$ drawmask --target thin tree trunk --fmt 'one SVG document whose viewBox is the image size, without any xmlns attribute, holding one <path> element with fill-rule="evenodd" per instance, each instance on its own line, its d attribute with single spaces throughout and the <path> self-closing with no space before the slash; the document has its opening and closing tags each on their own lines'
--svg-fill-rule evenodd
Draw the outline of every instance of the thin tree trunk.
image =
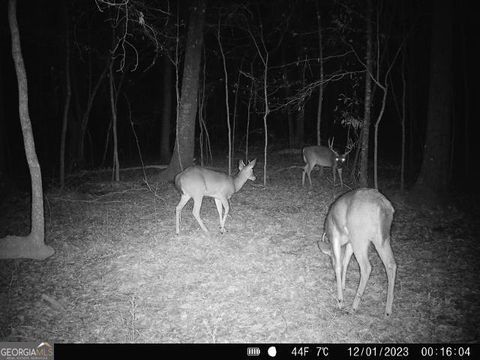
<svg viewBox="0 0 480 360">
<path fill-rule="evenodd" d="M 467 37 L 465 33 L 465 25 L 463 22 L 460 26 L 462 35 L 462 55 L 463 61 L 462 65 L 463 75 L 463 85 L 464 91 L 463 95 L 464 105 L 463 104 L 464 112 L 464 173 L 465 179 L 469 179 L 470 175 L 470 124 L 469 126 L 470 118 L 470 98 L 469 83 L 468 83 L 470 76 L 468 66 L 468 54 Z"/>
<path fill-rule="evenodd" d="M 224 74 L 225 80 L 224 85 L 225 83 L 225 95 L 226 117 L 227 130 L 228 142 L 228 174 L 231 175 L 232 165 L 232 134 L 230 118 L 229 101 L 228 77 L 225 55 L 223 49 L 220 36 L 220 22 L 219 20 L 217 35 L 217 39 L 222 57 Z"/>
<path fill-rule="evenodd" d="M 106 133 L 104 151 L 102 157 L 101 166 L 99 167 L 103 167 L 105 163 L 108 150 L 110 135 L 110 133 L 112 129 L 112 120 L 113 118 L 111 116 L 109 123 Z M 117 107 L 119 96 L 121 92 L 121 88 L 123 84 L 125 77 L 125 71 L 123 71 L 117 88 L 114 87 L 115 93 L 115 97 L 114 104 L 116 110 L 118 108 Z M 127 102 L 129 106 L 128 99 L 127 101 Z M 130 154 L 130 150 L 129 148 L 129 152 Z"/>
<path fill-rule="evenodd" d="M 407 134 L 406 138 L 407 140 L 407 172 L 410 174 L 416 174 L 418 170 L 417 163 L 422 159 L 419 158 L 420 146 L 417 146 L 418 142 L 423 142 L 423 140 L 417 139 L 415 135 L 419 133 L 418 129 L 417 120 L 418 115 L 416 109 L 415 102 L 418 97 L 418 90 L 414 85 L 416 77 L 415 68 L 416 56 L 413 50 L 407 52 L 407 68 L 410 70 L 406 73 L 407 79 L 407 84 L 408 88 L 406 92 L 407 94 L 407 109 L 408 113 Z"/>
<path fill-rule="evenodd" d="M 238 97 L 240 89 L 240 87 L 241 77 L 240 77 L 244 59 L 242 58 L 237 77 L 237 82 L 235 88 L 236 88 L 234 102 L 233 118 L 232 135 L 232 156 L 234 156 L 235 152 L 235 141 L 236 125 L 237 111 Z"/>
<path fill-rule="evenodd" d="M 360 166 L 360 177 L 359 181 L 361 187 L 368 187 L 368 164 L 369 142 L 369 134 L 371 113 L 372 91 L 372 81 L 370 75 L 373 69 L 372 30 L 372 15 L 373 11 L 372 6 L 372 0 L 367 0 L 367 11 L 366 24 L 367 28 L 366 37 L 366 62 L 367 72 L 365 78 L 365 95 L 364 114 L 364 118 L 361 135 Z"/>
<path fill-rule="evenodd" d="M 109 83 L 111 111 L 112 118 L 113 146 L 113 169 L 112 169 L 114 177 L 113 180 L 118 182 L 120 181 L 119 174 L 119 169 L 118 148 L 117 125 L 117 110 L 115 98 L 115 87 L 113 71 L 113 64 L 114 60 L 112 56 L 109 67 Z"/>
<path fill-rule="evenodd" d="M 452 182 L 454 173 L 455 165 L 454 161 L 455 159 L 455 137 L 456 135 L 455 130 L 455 126 L 452 126 L 451 129 L 450 143 L 449 156 L 448 178 L 448 183 Z M 455 121 L 455 110 L 454 112 L 452 108 L 452 122 L 454 125 Z"/>
<path fill-rule="evenodd" d="M 31 195 L 32 199 L 31 214 L 31 233 L 26 237 L 8 236 L 0 241 L 0 258 L 30 258 L 42 260 L 54 254 L 54 249 L 44 243 L 45 234 L 44 219 L 43 194 L 41 170 L 36 153 L 32 127 L 31 124 L 28 106 L 28 88 L 26 72 L 21 49 L 20 36 L 16 15 L 16 0 L 9 0 L 8 9 L 8 17 L 11 34 L 12 50 L 11 49 L 16 72 L 18 85 L 19 103 L 19 113 L 26 156 L 30 173 L 31 181 Z"/>
<path fill-rule="evenodd" d="M 206 68 L 205 53 L 205 49 L 203 49 L 204 59 L 203 63 L 202 82 L 202 87 L 201 91 L 199 95 L 199 102 L 198 115 L 200 130 L 200 140 L 201 162 L 201 166 L 204 166 L 206 162 L 211 162 L 212 160 L 211 144 L 207 126 L 206 125 L 205 117 L 206 111 L 206 95 L 205 97 L 206 89 Z M 204 151 L 205 153 L 206 161 L 204 158 Z"/>
<path fill-rule="evenodd" d="M 295 123 L 291 108 L 287 106 L 286 112 L 287 110 L 287 114 L 288 130 L 289 148 L 295 148 L 296 144 L 295 141 L 296 137 L 295 132 Z"/>
<path fill-rule="evenodd" d="M 305 109 L 306 103 L 304 103 L 301 108 L 298 112 L 295 120 L 296 124 L 295 141 L 296 145 L 300 147 L 304 145 L 305 137 L 304 139 L 305 117 Z M 306 65 L 305 63 L 302 69 L 302 83 L 301 87 L 304 88 L 306 83 Z"/>
<path fill-rule="evenodd" d="M 86 131 L 88 124 L 90 113 L 93 106 L 93 102 L 99 89 L 102 82 L 106 75 L 109 66 L 108 62 L 102 72 L 98 78 L 92 91 L 89 95 L 85 111 L 83 114 L 80 126 L 80 132 L 77 157 L 78 166 L 83 167 L 85 163 L 85 139 Z"/>
<path fill-rule="evenodd" d="M 160 158 L 162 162 L 167 162 L 171 155 L 170 151 L 170 130 L 171 126 L 172 106 L 172 81 L 173 69 L 168 56 L 164 56 L 163 67 L 164 71 L 163 84 L 162 113 L 161 120 L 160 145 Z"/>
<path fill-rule="evenodd" d="M 247 109 L 247 117 L 246 130 L 245 151 L 245 161 L 248 161 L 249 149 L 248 151 L 249 145 L 249 134 L 250 128 L 251 110 L 251 106 L 254 95 L 254 87 L 255 83 L 254 82 L 254 78 L 252 77 L 251 81 L 250 92 Z M 251 73 L 253 74 L 253 64 Z"/>
<path fill-rule="evenodd" d="M 267 83 L 268 75 L 268 69 L 269 55 L 267 51 L 266 52 L 264 64 L 264 100 L 265 104 L 263 120 L 264 126 L 264 135 L 265 133 L 264 142 L 264 179 L 263 183 L 266 187 L 267 177 L 267 161 L 268 139 L 268 124 L 267 119 L 270 111 L 268 103 L 268 87 L 267 89 L 268 81 Z"/>
<path fill-rule="evenodd" d="M 204 136 L 204 112 L 203 112 L 205 97 L 205 84 L 206 70 L 205 51 L 203 51 L 203 60 L 202 77 L 201 75 L 202 83 L 201 90 L 199 91 L 198 108 L 197 112 L 198 114 L 199 134 L 200 156 L 200 164 L 203 168 L 205 162 L 204 161 L 204 150 L 205 146 L 204 141 L 205 141 Z"/>
<path fill-rule="evenodd" d="M 386 102 L 388 91 L 387 78 L 385 81 L 385 86 L 386 87 L 382 88 L 383 92 L 381 107 L 379 114 L 375 123 L 374 130 L 374 183 L 375 189 L 378 189 L 378 133 L 379 125 L 383 117 L 384 109 L 385 111 Z"/>
<path fill-rule="evenodd" d="M 318 6 L 318 2 L 316 2 L 317 6 L 317 20 L 318 26 L 319 48 L 319 60 L 320 70 L 319 78 L 320 82 L 318 98 L 317 119 L 317 127 L 316 131 L 317 139 L 317 145 L 321 145 L 321 126 L 322 110 L 324 90 L 324 77 L 323 54 L 323 41 L 321 25 L 321 19 L 320 12 Z"/>
<path fill-rule="evenodd" d="M 65 152 L 66 138 L 68 123 L 68 115 L 70 107 L 71 95 L 70 64 L 70 35 L 69 22 L 68 5 L 64 3 L 64 12 L 66 37 L 65 42 L 66 55 L 65 62 L 65 90 L 66 94 L 63 117 L 61 133 L 60 146 L 60 167 L 59 171 L 60 179 L 60 188 L 63 189 L 65 184 Z"/>
<path fill-rule="evenodd" d="M 72 94 L 71 109 L 70 113 L 71 117 L 67 129 L 67 138 L 70 140 L 67 142 L 69 158 L 68 159 L 66 172 L 72 172 L 77 166 L 79 146 L 80 133 L 82 113 L 80 95 L 80 87 L 78 79 L 78 64 L 75 62 L 76 56 L 71 56 L 70 68 L 71 66 L 70 77 Z M 74 51 L 74 48 L 70 49 Z"/>
<path fill-rule="evenodd" d="M 108 150 L 110 135 L 111 130 L 112 126 L 112 119 L 110 118 L 109 124 L 107 130 L 105 138 L 105 144 L 100 167 L 103 168 L 105 164 Z"/>
<path fill-rule="evenodd" d="M 406 51 L 403 52 L 402 61 L 401 75 L 402 81 L 402 88 L 401 125 L 402 132 L 401 149 L 401 164 L 400 185 L 400 190 L 403 192 L 405 189 L 405 172 L 406 138 L 406 86 L 405 67 Z"/>
</svg>

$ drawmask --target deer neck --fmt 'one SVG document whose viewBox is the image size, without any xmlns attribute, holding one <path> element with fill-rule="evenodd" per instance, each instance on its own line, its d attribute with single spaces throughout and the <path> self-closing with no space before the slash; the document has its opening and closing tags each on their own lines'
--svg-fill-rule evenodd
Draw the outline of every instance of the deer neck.
<svg viewBox="0 0 480 360">
<path fill-rule="evenodd" d="M 233 178 L 234 188 L 235 188 L 235 192 L 237 192 L 241 189 L 248 179 L 241 171 L 237 176 Z"/>
</svg>

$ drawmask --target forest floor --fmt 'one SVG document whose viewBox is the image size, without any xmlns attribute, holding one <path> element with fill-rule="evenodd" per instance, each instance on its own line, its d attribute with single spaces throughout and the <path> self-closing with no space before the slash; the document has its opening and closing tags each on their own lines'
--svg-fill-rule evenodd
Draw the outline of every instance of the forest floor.
<svg viewBox="0 0 480 360">
<path fill-rule="evenodd" d="M 81 178 L 67 191 L 47 191 L 45 197 L 46 243 L 55 249 L 55 254 L 45 261 L 19 260 L 0 261 L 0 341 L 105 342 L 217 343 L 236 342 L 289 342 L 318 343 L 341 342 L 480 342 L 480 246 L 478 234 L 478 213 L 454 204 L 428 206 L 420 202 L 412 203 L 385 182 L 380 188 L 391 200 L 396 210 L 392 230 L 392 247 L 398 266 L 392 317 L 384 317 L 387 283 L 384 267 L 374 249 L 370 249 L 372 273 L 358 310 L 354 314 L 350 310 L 359 280 L 358 264 L 352 259 L 347 276 L 344 310 L 337 307 L 335 278 L 330 259 L 319 251 L 317 243 L 322 234 L 324 218 L 330 203 L 347 189 L 333 186 L 331 171 L 313 172 L 314 188 L 301 187 L 301 163 L 296 155 L 271 158 L 267 188 L 263 187 L 261 155 L 255 169 L 256 182 L 247 182 L 241 191 L 233 195 L 225 235 L 218 232 L 218 217 L 213 199 L 204 199 L 201 215 L 212 235 L 204 235 L 191 213 L 192 201 L 184 208 L 180 236 L 175 234 L 175 207 L 180 197 L 172 184 L 156 185 L 154 170 L 149 172 L 151 191 L 143 184 L 141 172 L 125 172 L 121 183 L 114 186 L 107 179 L 109 174 Z M 10 234 L 23 235 L 29 228 L 29 195 L 11 196 L 0 205 L 0 237 Z M 472 200 L 458 201 L 464 205 Z"/>
</svg>

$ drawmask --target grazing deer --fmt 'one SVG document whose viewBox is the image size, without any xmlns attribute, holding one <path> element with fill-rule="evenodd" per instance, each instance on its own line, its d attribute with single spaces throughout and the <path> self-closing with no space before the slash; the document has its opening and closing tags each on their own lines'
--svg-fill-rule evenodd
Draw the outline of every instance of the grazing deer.
<svg viewBox="0 0 480 360">
<path fill-rule="evenodd" d="M 179 234 L 182 209 L 192 197 L 194 201 L 193 215 L 204 232 L 208 234 L 208 230 L 204 224 L 200 216 L 200 212 L 202 201 L 204 196 L 213 197 L 219 214 L 221 233 L 226 232 L 224 227 L 229 210 L 229 200 L 233 194 L 241 189 L 247 180 L 255 180 L 253 169 L 256 163 L 256 159 L 251 161 L 246 166 L 241 159 L 239 165 L 240 172 L 234 177 L 198 166 L 191 166 L 175 176 L 175 185 L 182 195 L 179 203 L 176 208 L 176 234 Z M 225 211 L 222 218 L 222 206 Z"/>
<path fill-rule="evenodd" d="M 353 253 L 360 267 L 360 281 L 353 304 L 353 310 L 357 310 L 371 272 L 371 267 L 368 256 L 369 243 L 373 243 L 385 267 L 388 280 L 387 302 L 384 315 L 389 316 L 392 312 L 394 285 L 396 273 L 396 264 L 390 243 L 390 232 L 394 209 L 389 201 L 381 193 L 374 189 L 361 188 L 347 192 L 338 198 L 331 206 L 325 220 L 324 233 L 322 237 L 322 242 L 318 242 L 320 250 L 331 257 L 336 276 L 338 302 L 340 309 L 343 305 L 343 291 L 345 287 L 345 281 L 347 268 Z M 330 243 L 325 242 L 325 235 L 329 238 Z M 342 254 L 344 246 L 346 252 Z"/>
<path fill-rule="evenodd" d="M 343 163 L 344 163 L 348 154 L 353 148 L 354 145 L 350 140 L 347 146 L 345 153 L 341 155 L 336 152 L 333 148 L 333 139 L 328 141 L 328 147 L 324 146 L 311 146 L 303 148 L 303 159 L 306 164 L 302 174 L 302 186 L 304 186 L 305 180 L 305 175 L 307 175 L 312 188 L 311 172 L 317 164 L 320 168 L 320 175 L 323 171 L 323 167 L 332 167 L 333 181 L 335 187 L 336 176 L 335 173 L 337 169 L 341 185 L 343 188 L 342 169 Z"/>
</svg>

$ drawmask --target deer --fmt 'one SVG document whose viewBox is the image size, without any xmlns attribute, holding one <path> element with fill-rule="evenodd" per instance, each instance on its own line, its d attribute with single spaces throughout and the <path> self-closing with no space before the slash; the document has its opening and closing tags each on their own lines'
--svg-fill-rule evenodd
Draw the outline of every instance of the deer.
<svg viewBox="0 0 480 360">
<path fill-rule="evenodd" d="M 319 145 L 317 146 L 310 146 L 303 148 L 303 159 L 306 164 L 303 170 L 302 177 L 302 186 L 304 186 L 305 180 L 305 175 L 307 175 L 310 183 L 310 187 L 312 187 L 311 172 L 317 164 L 320 168 L 320 173 L 323 173 L 323 167 L 332 167 L 333 181 L 335 187 L 336 175 L 335 173 L 337 170 L 340 180 L 341 187 L 343 187 L 342 170 L 342 166 L 346 159 L 346 157 L 355 145 L 349 140 L 345 153 L 341 155 L 333 149 L 334 138 L 328 140 L 328 147 Z"/>
<path fill-rule="evenodd" d="M 353 304 L 353 312 L 357 310 L 371 272 L 371 266 L 368 256 L 370 243 L 374 244 L 375 248 L 385 267 L 388 281 L 387 298 L 385 310 L 385 317 L 391 316 L 394 296 L 394 286 L 397 267 L 391 247 L 391 237 L 390 233 L 394 212 L 394 208 L 388 199 L 377 190 L 368 188 L 361 188 L 345 193 L 332 203 L 325 219 L 324 232 L 321 239 L 318 243 L 320 250 L 331 257 L 332 263 L 335 271 L 338 303 L 339 308 L 343 308 L 343 291 L 345 287 L 346 271 L 353 253 L 360 267 L 360 280 Z M 325 241 L 325 236 L 329 238 L 329 243 Z"/>
<path fill-rule="evenodd" d="M 207 234 L 209 233 L 200 216 L 200 211 L 203 199 L 205 196 L 214 198 L 219 216 L 221 233 L 225 233 L 225 224 L 227 216 L 229 212 L 229 200 L 233 194 L 239 191 L 248 180 L 255 181 L 256 179 L 253 170 L 256 163 L 256 158 L 245 165 L 241 159 L 239 162 L 239 173 L 234 177 L 199 166 L 192 166 L 187 168 L 175 176 L 175 185 L 181 194 L 181 198 L 176 208 L 176 235 L 180 233 L 181 212 L 184 207 L 192 197 L 194 201 L 194 204 L 192 213 L 203 231 Z"/>
</svg>

